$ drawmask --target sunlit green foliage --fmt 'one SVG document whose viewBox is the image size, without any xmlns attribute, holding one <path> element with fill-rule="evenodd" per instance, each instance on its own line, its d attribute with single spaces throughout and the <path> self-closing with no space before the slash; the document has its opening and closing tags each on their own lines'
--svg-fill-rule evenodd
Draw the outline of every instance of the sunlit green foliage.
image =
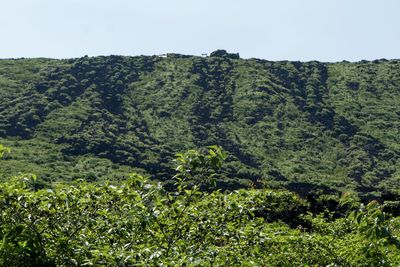
<svg viewBox="0 0 400 267">
<path fill-rule="evenodd" d="M 6 147 L 4 147 L 1 143 L 0 146 L 0 159 L 2 158 L 4 154 L 10 152 L 10 149 Z"/>
<path fill-rule="evenodd" d="M 109 182 L 97 184 L 80 181 L 67 185 L 62 183 L 54 184 L 52 189 L 34 190 L 35 176 L 26 175 L 9 179 L 0 185 L 0 265 L 5 266 L 299 266 L 398 266 L 400 262 L 400 250 L 397 245 L 399 241 L 400 219 L 388 216 L 381 217 L 380 207 L 372 203 L 355 211 L 356 216 L 334 219 L 327 213 L 314 214 L 310 212 L 310 204 L 293 193 L 286 191 L 243 189 L 229 193 L 217 191 L 208 192 L 200 190 L 200 185 L 211 180 L 209 176 L 216 177 L 225 155 L 219 147 L 212 146 L 203 152 L 191 151 L 179 155 L 177 159 L 176 191 L 170 192 L 164 190 L 160 183 L 154 183 L 139 175 L 133 174 L 127 179 L 116 185 Z M 370 228 L 390 229 L 390 236 L 380 230 L 378 235 L 368 233 Z M 360 206 L 355 202 L 342 202 L 352 209 Z M 378 226 L 374 224 L 375 218 L 379 218 Z"/>
</svg>

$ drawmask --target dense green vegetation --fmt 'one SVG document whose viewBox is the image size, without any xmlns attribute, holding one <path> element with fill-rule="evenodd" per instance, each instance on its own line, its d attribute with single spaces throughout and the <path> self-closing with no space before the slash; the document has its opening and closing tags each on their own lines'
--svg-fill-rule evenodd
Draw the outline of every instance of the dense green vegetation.
<svg viewBox="0 0 400 267">
<path fill-rule="evenodd" d="M 172 186 L 172 160 L 177 152 L 216 144 L 222 146 L 229 154 L 217 184 L 218 188 L 286 188 L 302 195 L 337 195 L 345 191 L 354 191 L 366 198 L 383 198 L 387 195 L 398 195 L 400 190 L 399 132 L 400 100 L 400 60 L 361 61 L 356 63 L 342 62 L 338 63 L 271 61 L 255 59 L 240 59 L 238 55 L 217 50 L 208 57 L 199 57 L 171 54 L 166 58 L 151 56 L 128 57 L 114 56 L 60 60 L 42 59 L 0 60 L 0 142 L 13 149 L 1 164 L 0 172 L 8 175 L 28 172 L 37 174 L 37 188 L 48 185 L 55 181 L 71 181 L 82 178 L 88 181 L 124 180 L 127 173 L 135 172 L 163 181 Z"/>
<path fill-rule="evenodd" d="M 79 180 L 71 184 L 55 183 L 52 189 L 35 189 L 35 177 L 26 175 L 12 178 L 0 184 L 0 265 L 5 266 L 400 266 L 400 217 L 394 217 L 384 211 L 384 207 L 374 200 L 365 206 L 356 201 L 353 194 L 344 194 L 339 210 L 317 212 L 311 208 L 311 204 L 288 191 L 277 191 L 266 189 L 241 189 L 233 192 L 205 191 L 200 188 L 213 188 L 226 154 L 218 147 L 210 147 L 205 153 L 193 150 L 178 155 L 176 160 L 175 191 L 166 191 L 163 186 L 136 174 L 117 184 L 111 182 L 89 183 Z M 6 150 L 1 145 L 0 154 Z"/>
</svg>

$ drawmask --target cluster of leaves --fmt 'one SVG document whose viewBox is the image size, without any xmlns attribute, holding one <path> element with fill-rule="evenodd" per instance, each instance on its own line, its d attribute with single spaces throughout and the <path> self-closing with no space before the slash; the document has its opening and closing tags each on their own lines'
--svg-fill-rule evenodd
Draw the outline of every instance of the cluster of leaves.
<svg viewBox="0 0 400 267">
<path fill-rule="evenodd" d="M 398 131 L 400 73 L 398 60 L 361 61 L 356 63 L 342 62 L 337 63 L 270 61 L 254 59 L 240 59 L 238 55 L 219 50 L 206 57 L 170 55 L 166 58 L 142 56 L 136 57 L 115 56 L 58 60 L 40 59 L 0 60 L 0 141 L 9 146 L 19 146 L 15 153 L 7 157 L 0 173 L 36 172 L 40 181 L 86 179 L 113 180 L 125 171 L 140 171 L 156 179 L 170 182 L 173 175 L 171 162 L 177 152 L 217 144 L 230 153 L 221 178 L 217 181 L 218 187 L 232 190 L 242 187 L 263 187 L 286 188 L 302 194 L 331 194 L 340 191 L 354 191 L 367 198 L 381 198 L 381 192 L 399 194 L 400 141 Z"/>
<path fill-rule="evenodd" d="M 74 184 L 56 183 L 52 189 L 34 190 L 35 176 L 26 175 L 12 178 L 0 185 L 0 265 L 5 266 L 266 266 L 396 266 L 400 264 L 400 250 L 398 246 L 399 218 L 381 217 L 381 208 L 372 204 L 360 209 L 355 217 L 333 219 L 321 214 L 306 213 L 310 204 L 289 191 L 243 189 L 229 193 L 223 193 L 218 190 L 209 192 L 200 190 L 201 184 L 210 184 L 220 168 L 225 155 L 219 147 L 209 147 L 206 152 L 191 151 L 177 156 L 176 190 L 172 192 L 165 191 L 160 183 L 154 183 L 139 175 L 133 174 L 126 180 L 117 185 L 111 183 L 97 184 L 80 181 Z M 390 233 L 384 232 L 371 236 L 370 227 L 390 229 Z M 375 218 L 379 218 L 378 226 L 373 225 Z M 352 207 L 359 207 L 351 201 Z"/>
<path fill-rule="evenodd" d="M 7 147 L 4 147 L 1 143 L 0 146 L 0 159 L 4 157 L 2 156 L 6 153 L 9 153 L 10 151 L 11 150 Z"/>
</svg>

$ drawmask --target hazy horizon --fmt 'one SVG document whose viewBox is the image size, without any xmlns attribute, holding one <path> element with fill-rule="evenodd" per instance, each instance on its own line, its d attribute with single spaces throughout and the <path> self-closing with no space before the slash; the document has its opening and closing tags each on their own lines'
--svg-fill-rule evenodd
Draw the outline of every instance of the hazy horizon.
<svg viewBox="0 0 400 267">
<path fill-rule="evenodd" d="M 233 53 L 239 53 L 242 58 L 260 58 L 268 60 L 282 60 L 336 62 L 345 60 L 352 61 L 400 58 L 400 28 L 400 17 L 396 15 L 400 7 L 400 2 L 393 0 L 374 1 L 370 0 L 332 0 L 324 2 L 316 0 L 306 0 L 302 1 L 290 0 L 272 1 L 250 0 L 245 2 L 221 0 L 217 2 L 208 0 L 200 2 L 178 0 L 164 1 L 92 0 L 81 1 L 77 0 L 17 0 L 3 3 L 0 32 L 4 39 L 0 43 L 0 58 L 73 58 L 85 56 L 114 55 L 132 56 L 171 53 L 194 55 L 208 54 L 217 49 L 223 49 Z"/>
<path fill-rule="evenodd" d="M 0 58 L 0 60 L 13 60 L 34 59 L 41 59 L 60 60 L 64 60 L 82 58 L 86 56 L 91 57 L 98 57 L 121 56 L 126 57 L 149 56 L 161 56 L 165 54 L 180 54 L 186 56 L 194 56 L 203 57 L 202 55 L 186 54 L 177 53 L 172 51 L 173 52 L 169 52 L 162 54 L 143 54 L 131 55 L 113 54 L 101 55 L 103 54 L 95 55 L 85 55 L 74 57 L 45 57 L 41 56 L 35 57 L 18 57 Z M 335 60 L 329 61 L 315 60 L 309 59 L 311 60 L 306 60 L 284 59 L 271 59 L 259 57 L 244 57 L 240 55 L 240 52 L 234 51 L 226 51 L 229 53 L 239 53 L 241 59 L 257 59 L 271 61 L 281 61 L 304 62 L 310 62 L 315 61 L 323 63 L 333 63 L 346 62 L 355 63 L 363 61 L 367 61 L 370 62 L 378 60 L 386 60 L 391 61 L 396 60 L 394 61 L 400 60 L 400 58 L 379 58 L 371 59 L 349 60 L 344 59 L 342 60 Z M 206 53 L 208 57 L 213 51 L 210 51 L 210 53 Z M 219 48 L 222 49 L 224 48 Z"/>
</svg>

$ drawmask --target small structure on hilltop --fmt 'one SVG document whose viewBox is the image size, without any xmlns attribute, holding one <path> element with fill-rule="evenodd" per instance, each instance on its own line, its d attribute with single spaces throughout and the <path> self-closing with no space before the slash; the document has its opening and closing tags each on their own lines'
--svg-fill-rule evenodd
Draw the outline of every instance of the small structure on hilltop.
<svg viewBox="0 0 400 267">
<path fill-rule="evenodd" d="M 238 59 L 240 58 L 239 53 L 229 53 L 225 50 L 221 49 L 215 51 L 210 54 L 210 57 L 219 57 L 233 59 Z"/>
</svg>

